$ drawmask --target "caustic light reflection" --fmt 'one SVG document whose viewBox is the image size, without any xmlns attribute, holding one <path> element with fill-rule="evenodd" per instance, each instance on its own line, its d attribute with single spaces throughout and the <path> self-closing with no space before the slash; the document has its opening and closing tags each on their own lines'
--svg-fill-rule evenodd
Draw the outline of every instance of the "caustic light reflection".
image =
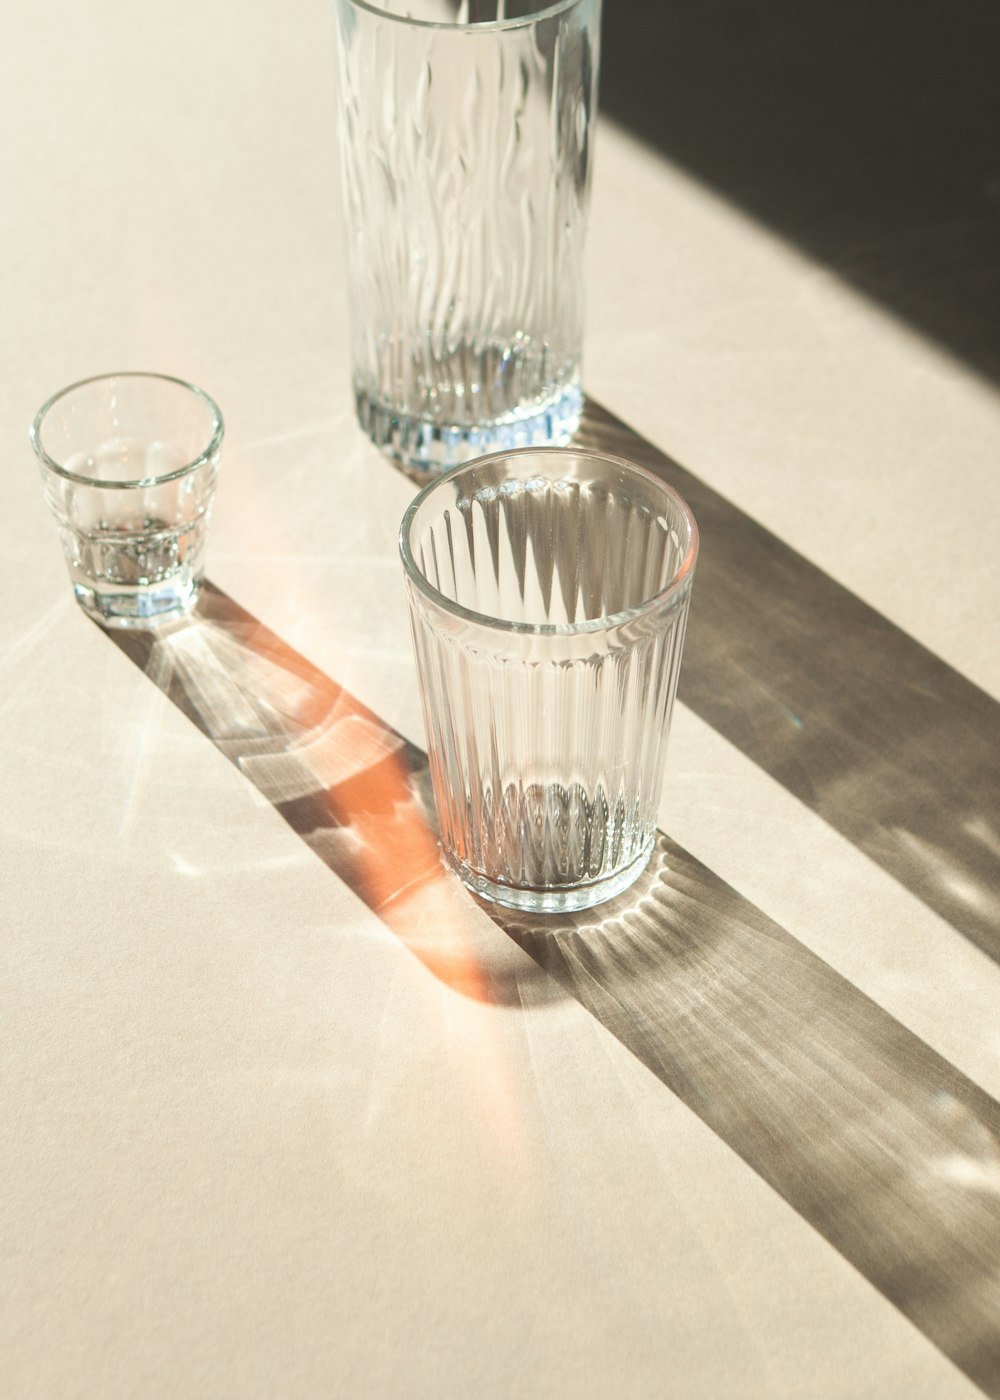
<svg viewBox="0 0 1000 1400">
<path fill-rule="evenodd" d="M 954 900 L 986 916 L 1000 909 L 1000 893 L 996 886 L 982 879 L 978 870 L 971 869 L 967 863 L 962 863 L 949 851 L 919 835 L 897 825 L 892 831 L 898 843 L 916 856 L 930 877 Z M 996 836 L 986 830 L 981 823 L 964 822 L 964 829 L 988 849 L 995 849 L 997 842 Z"/>
<path fill-rule="evenodd" d="M 520 978 L 539 976 L 539 969 L 502 935 L 442 864 L 434 829 L 420 792 L 427 778 L 424 756 L 213 588 L 206 604 L 217 616 L 195 616 L 172 630 L 154 634 L 125 634 L 113 638 L 240 770 L 305 842 L 445 987 L 461 995 L 434 1001 L 446 1021 L 447 1045 L 455 1049 L 458 1077 L 494 1148 L 502 1146 L 507 1167 L 523 1162 L 527 1141 L 495 1007 L 521 1003 Z M 174 859 L 186 875 L 197 875 L 198 867 L 178 854 Z"/>
<path fill-rule="evenodd" d="M 436 838 L 417 791 L 423 757 L 326 677 L 304 675 L 301 661 L 283 666 L 279 641 L 261 655 L 248 641 L 202 621 L 156 640 L 146 669 L 163 688 L 182 694 L 185 708 L 222 751 L 338 875 L 416 952 L 415 930 L 437 922 L 436 937 L 419 941 L 420 958 L 447 984 L 478 1000 L 489 1000 L 484 972 L 469 946 L 466 928 L 471 905 L 459 919 L 443 893 L 428 901 L 428 890 L 447 890 L 451 882 L 440 862 Z"/>
<path fill-rule="evenodd" d="M 935 1159 L 935 1176 L 956 1188 L 1000 1197 L 1000 1141 L 967 1107 L 952 1095 L 942 1092 L 935 1097 L 935 1115 L 941 1131 L 947 1134 L 948 1145 Z"/>
</svg>

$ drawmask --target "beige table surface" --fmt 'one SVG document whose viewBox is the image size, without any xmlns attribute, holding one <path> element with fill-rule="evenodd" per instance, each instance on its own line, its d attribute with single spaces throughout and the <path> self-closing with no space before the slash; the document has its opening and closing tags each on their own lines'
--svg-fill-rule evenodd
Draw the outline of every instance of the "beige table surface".
<svg viewBox="0 0 1000 1400">
<path fill-rule="evenodd" d="M 955 1072 L 963 1088 L 927 1097 L 937 1149 L 906 1161 L 907 1126 L 879 1118 L 840 1126 L 891 1155 L 910 1202 L 926 1201 L 928 1236 L 886 1202 L 865 1227 L 825 1228 L 828 1200 L 800 1205 L 796 1164 L 760 1132 L 752 1159 L 706 1080 L 680 1093 L 672 1079 L 457 891 L 442 929 L 380 916 L 144 671 L 73 603 L 28 446 L 27 423 L 54 388 L 105 368 L 156 368 L 201 382 L 222 404 L 228 428 L 208 566 L 215 586 L 416 746 L 423 744 L 394 539 L 412 488 L 355 429 L 349 392 L 331 17 L 322 0 L 278 7 L 255 0 L 37 0 L 9 5 L 0 48 L 3 512 L 0 521 L 0 1394 L 7 1400 L 493 1396 L 957 1397 L 1000 1393 L 1000 1254 L 970 1274 L 954 1238 L 1000 1239 L 1000 944 L 973 938 L 681 697 L 660 821 L 672 840 L 830 972 L 848 1002 Z M 994 385 L 607 121 L 600 127 L 594 188 L 585 382 L 590 395 L 803 558 L 990 696 L 1000 702 L 1000 398 Z M 886 1285 L 878 1259 L 896 1228 L 921 1259 L 919 1300 Z M 823 1055 L 822 1012 L 789 982 L 774 990 L 795 1014 L 802 1062 Z M 747 1067 L 746 1097 L 780 1103 L 787 1067 Z M 805 1174 L 842 1145 L 819 1109 Z M 435 965 L 435 939 L 460 939 L 465 981 Z M 998 887 L 957 888 L 951 894 L 995 921 Z M 500 967 L 508 995 L 477 994 L 475 969 Z M 997 816 L 965 834 L 1000 854 Z M 741 1083 L 737 1039 L 713 1071 Z M 862 1167 L 836 1180 L 847 1196 L 867 1190 Z"/>
</svg>

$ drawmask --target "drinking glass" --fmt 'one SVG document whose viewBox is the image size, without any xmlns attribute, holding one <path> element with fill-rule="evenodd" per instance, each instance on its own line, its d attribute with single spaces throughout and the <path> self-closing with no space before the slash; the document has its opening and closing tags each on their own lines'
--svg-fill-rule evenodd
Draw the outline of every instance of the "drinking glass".
<svg viewBox="0 0 1000 1400">
<path fill-rule="evenodd" d="M 642 872 L 653 846 L 672 706 L 677 683 L 698 545 L 697 524 L 681 497 L 653 473 L 619 458 L 574 449 L 526 449 L 487 456 L 440 477 L 417 495 L 403 519 L 400 540 L 435 802 L 444 854 L 469 887 L 489 900 L 537 912 L 586 908 L 621 892 Z"/>
<path fill-rule="evenodd" d="M 181 615 L 194 606 L 203 576 L 206 532 L 217 475 L 224 425 L 218 406 L 203 390 L 174 377 L 144 372 L 123 372 L 89 378 L 60 391 L 43 405 L 32 424 L 31 441 L 42 471 L 48 504 L 55 515 L 76 598 L 86 612 L 105 626 L 135 627 Z"/>
<path fill-rule="evenodd" d="M 334 0 L 338 37 L 341 140 L 354 389 L 360 425 L 387 455 L 415 473 L 437 472 L 494 449 L 569 441 L 579 422 L 584 298 L 584 257 L 598 65 L 600 0 L 382 0 Z"/>
</svg>

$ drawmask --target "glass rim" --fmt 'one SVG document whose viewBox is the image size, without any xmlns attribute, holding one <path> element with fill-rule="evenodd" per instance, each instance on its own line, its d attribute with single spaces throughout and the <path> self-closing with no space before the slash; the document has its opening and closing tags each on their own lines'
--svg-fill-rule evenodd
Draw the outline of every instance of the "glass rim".
<svg viewBox="0 0 1000 1400">
<path fill-rule="evenodd" d="M 455 33 L 492 33 L 526 27 L 587 3 L 589 0 L 553 0 L 542 6 L 532 15 L 474 22 L 427 20 L 394 13 L 371 0 L 341 0 L 355 9 L 364 11 L 377 17 L 403 26 Z"/>
<path fill-rule="evenodd" d="M 592 449 L 568 447 L 528 447 L 495 452 L 458 465 L 424 486 L 413 499 L 403 516 L 399 534 L 399 549 L 406 577 L 426 599 L 443 612 L 461 621 L 474 624 L 504 635 L 551 637 L 571 637 L 608 631 L 656 611 L 670 602 L 689 585 L 699 551 L 699 530 L 692 511 L 680 493 L 650 469 L 622 457 Z M 613 465 L 654 484 L 678 509 L 687 529 L 687 539 L 682 560 L 667 582 L 653 594 L 628 609 L 571 623 L 536 623 L 512 621 L 474 610 L 449 598 L 434 586 L 418 566 L 411 549 L 409 536 L 417 513 L 425 501 L 453 478 L 496 462 L 541 455 L 548 457 L 580 457 Z"/>
<path fill-rule="evenodd" d="M 204 465 L 219 451 L 224 433 L 224 422 L 221 411 L 213 398 L 197 385 L 178 377 L 153 371 L 126 370 L 101 373 L 78 380 L 57 391 L 44 402 L 36 414 L 29 432 L 32 447 L 41 465 L 65 479 L 75 483 L 100 489 L 134 489 L 163 484 L 187 475 Z M 43 445 L 41 438 L 42 425 L 47 415 L 54 406 L 71 393 L 93 384 L 122 379 L 145 379 L 171 384 L 191 392 L 207 406 L 212 416 L 212 429 L 208 444 L 197 457 L 167 472 L 131 479 L 111 480 L 99 477 L 90 477 L 74 472 L 55 460 Z"/>
</svg>

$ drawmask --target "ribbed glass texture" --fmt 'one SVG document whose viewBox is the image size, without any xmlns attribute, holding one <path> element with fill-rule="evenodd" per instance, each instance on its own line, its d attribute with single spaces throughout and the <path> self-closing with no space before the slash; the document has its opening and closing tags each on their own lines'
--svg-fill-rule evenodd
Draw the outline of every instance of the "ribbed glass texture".
<svg viewBox="0 0 1000 1400">
<path fill-rule="evenodd" d="M 437 813 L 445 855 L 464 880 L 485 897 L 523 909 L 558 910 L 588 907 L 621 891 L 640 873 L 652 849 L 697 547 L 697 527 L 682 499 L 650 472 L 615 458 L 573 450 L 527 450 L 487 457 L 440 478 L 417 497 L 403 521 L 401 547 Z"/>
<path fill-rule="evenodd" d="M 600 0 L 564 0 L 547 6 L 522 0 L 389 0 L 378 7 L 358 0 L 334 0 L 338 35 L 341 140 L 354 384 L 359 421 L 382 450 L 411 470 L 436 472 L 496 449 L 568 441 L 579 421 L 584 292 L 583 265 L 598 64 Z"/>
</svg>

